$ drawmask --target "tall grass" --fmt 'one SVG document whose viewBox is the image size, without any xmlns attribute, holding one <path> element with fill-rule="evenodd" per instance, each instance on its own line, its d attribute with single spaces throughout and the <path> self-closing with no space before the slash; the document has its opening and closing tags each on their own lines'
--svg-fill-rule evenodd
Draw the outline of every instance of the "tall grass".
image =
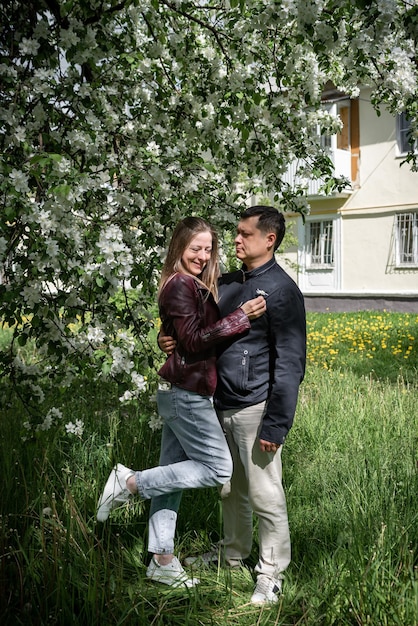
<svg viewBox="0 0 418 626">
<path fill-rule="evenodd" d="M 106 524 L 95 522 L 96 499 L 112 465 L 116 460 L 138 469 L 157 463 L 160 433 L 151 431 L 147 421 L 153 409 L 152 399 L 138 407 L 119 407 L 117 385 L 82 380 L 58 398 L 69 419 L 83 419 L 86 427 L 81 438 L 64 434 L 63 429 L 52 429 L 23 440 L 24 409 L 3 380 L 1 384 L 0 501 L 0 623 L 6 625 L 33 624 L 106 626 L 125 625 L 205 626 L 330 625 L 416 626 L 418 622 L 418 464 L 418 349 L 418 319 L 412 315 L 366 314 L 309 314 L 309 364 L 294 425 L 282 454 L 292 537 L 293 559 L 286 576 L 283 596 L 275 607 L 256 608 L 248 603 L 254 583 L 250 569 L 239 571 L 219 569 L 198 571 L 202 584 L 192 590 L 174 590 L 146 581 L 148 503 L 136 503 L 113 512 Z M 216 490 L 185 492 L 179 515 L 177 549 L 180 557 L 205 550 L 221 535 L 221 510 Z M 247 564 L 253 566 L 257 557 L 256 532 L 253 552 Z M 58 399 L 50 398 L 51 407 Z"/>
</svg>

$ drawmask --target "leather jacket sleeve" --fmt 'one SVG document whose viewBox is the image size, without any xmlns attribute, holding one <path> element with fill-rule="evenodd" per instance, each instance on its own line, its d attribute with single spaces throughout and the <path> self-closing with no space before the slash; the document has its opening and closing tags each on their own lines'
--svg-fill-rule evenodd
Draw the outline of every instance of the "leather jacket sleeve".
<svg viewBox="0 0 418 626">
<path fill-rule="evenodd" d="M 222 319 L 218 319 L 219 313 L 216 304 L 210 295 L 206 304 L 203 300 L 208 296 L 207 291 L 199 286 L 193 277 L 178 273 L 166 285 L 160 295 L 159 304 L 161 318 L 165 332 L 174 336 L 179 344 L 179 352 L 199 353 L 208 349 L 229 337 L 244 332 L 250 328 L 250 320 L 240 307 Z M 213 310 L 217 313 L 212 316 L 205 314 L 205 306 Z M 212 323 L 207 324 L 208 318 Z"/>
</svg>

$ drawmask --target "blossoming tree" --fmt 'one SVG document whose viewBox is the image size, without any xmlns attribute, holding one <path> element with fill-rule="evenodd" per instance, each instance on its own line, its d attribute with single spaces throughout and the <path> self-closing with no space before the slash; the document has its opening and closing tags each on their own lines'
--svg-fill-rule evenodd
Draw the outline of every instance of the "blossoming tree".
<svg viewBox="0 0 418 626">
<path fill-rule="evenodd" d="M 304 190 L 284 183 L 283 175 L 295 157 L 304 162 L 312 177 L 326 178 L 328 189 L 336 185 L 329 160 L 321 150 L 317 132 L 335 133 L 340 123 L 321 108 L 321 90 L 327 81 L 355 98 L 360 84 L 371 86 L 375 107 L 386 106 L 392 112 L 407 111 L 413 133 L 417 128 L 417 2 L 413 0 L 233 0 L 211 3 L 206 0 L 32 0 L 28 3 L 7 0 L 3 3 L 0 40 L 1 112 L 0 320 L 11 328 L 10 343 L 2 347 L 0 370 L 42 407 L 43 388 L 48 382 L 64 386 L 81 371 L 116 377 L 125 385 L 122 400 L 128 400 L 144 388 L 143 374 L 150 363 L 146 336 L 153 321 L 155 290 L 162 254 L 174 222 L 193 211 L 208 217 L 221 228 L 234 222 L 237 208 L 254 192 L 273 193 L 284 210 L 308 211 Z M 39 361 L 26 363 L 17 349 L 31 339 L 36 342 Z M 48 425 L 56 419 L 56 413 L 47 414 Z M 407 158 L 414 168 L 413 152 Z"/>
</svg>

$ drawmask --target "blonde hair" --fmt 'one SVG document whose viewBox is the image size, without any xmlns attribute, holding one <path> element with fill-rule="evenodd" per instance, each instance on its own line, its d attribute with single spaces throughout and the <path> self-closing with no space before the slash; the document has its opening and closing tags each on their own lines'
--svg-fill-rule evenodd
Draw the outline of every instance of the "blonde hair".
<svg viewBox="0 0 418 626">
<path fill-rule="evenodd" d="M 171 238 L 166 257 L 162 270 L 159 287 L 159 295 L 166 283 L 175 273 L 179 272 L 185 274 L 190 274 L 184 267 L 182 261 L 182 256 L 193 238 L 198 234 L 204 232 L 210 232 L 212 239 L 212 248 L 210 258 L 199 278 L 193 277 L 199 282 L 204 285 L 217 301 L 218 295 L 217 281 L 220 274 L 218 255 L 218 240 L 217 233 L 209 223 L 202 218 L 196 217 L 187 217 L 180 221 L 175 228 Z"/>
</svg>

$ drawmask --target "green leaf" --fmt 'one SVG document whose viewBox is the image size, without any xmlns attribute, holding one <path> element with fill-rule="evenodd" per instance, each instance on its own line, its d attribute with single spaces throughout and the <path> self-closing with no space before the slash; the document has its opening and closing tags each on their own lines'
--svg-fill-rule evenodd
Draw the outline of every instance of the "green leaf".
<svg viewBox="0 0 418 626">
<path fill-rule="evenodd" d="M 249 135 L 249 131 L 247 127 L 246 126 L 242 126 L 241 129 L 241 134 L 242 140 L 245 144 L 248 139 Z"/>
<path fill-rule="evenodd" d="M 61 184 L 54 187 L 51 187 L 50 190 L 51 194 L 58 196 L 62 196 L 66 197 L 70 194 L 71 190 L 71 186 L 67 184 Z"/>
</svg>

